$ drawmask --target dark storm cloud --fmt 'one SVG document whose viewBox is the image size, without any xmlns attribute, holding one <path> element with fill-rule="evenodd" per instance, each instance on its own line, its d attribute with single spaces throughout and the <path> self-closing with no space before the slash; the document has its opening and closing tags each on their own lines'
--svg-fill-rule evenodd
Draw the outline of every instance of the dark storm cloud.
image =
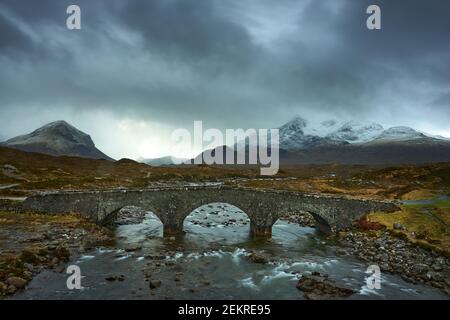
<svg viewBox="0 0 450 320">
<path fill-rule="evenodd" d="M 289 76 L 292 92 L 300 93 L 303 98 L 293 95 L 297 98 L 326 108 L 359 113 L 372 108 L 378 108 L 379 101 L 384 99 L 379 90 L 390 86 L 397 86 L 397 80 L 411 86 L 411 82 L 438 88 L 450 85 L 450 40 L 450 20 L 445 17 L 450 8 L 450 3 L 443 1 L 335 1 L 341 6 L 337 9 L 329 5 L 329 1 L 311 1 L 298 18 L 299 36 L 291 38 L 285 43 L 285 51 L 292 55 L 282 61 L 289 66 L 298 66 L 282 73 Z M 364 27 L 367 18 L 366 7 L 376 2 L 382 9 L 382 31 L 371 31 Z M 401 98 L 407 103 L 414 99 L 406 94 Z M 415 95 L 414 90 L 410 90 L 409 95 Z"/>
<path fill-rule="evenodd" d="M 180 59 L 200 67 L 214 68 L 221 64 L 224 68 L 221 70 L 226 72 L 226 68 L 245 67 L 258 55 L 258 50 L 251 42 L 251 38 L 244 27 L 228 20 L 219 13 L 215 0 L 203 1 L 143 1 L 135 0 L 130 2 L 123 8 L 126 14 L 122 15 L 126 25 L 144 37 L 148 50 L 155 52 L 170 59 Z"/>
<path fill-rule="evenodd" d="M 416 0 L 400 1 L 337 0 L 311 1 L 288 0 L 276 1 L 201 0 L 105 1 L 41 1 L 5 0 L 0 5 L 0 102 L 0 115 L 6 119 L 9 110 L 42 107 L 54 111 L 61 107 L 86 112 L 93 110 L 107 110 L 121 117 L 126 116 L 179 125 L 198 118 L 218 127 L 249 126 L 274 126 L 297 114 L 307 117 L 353 117 L 368 120 L 413 124 L 424 119 L 440 129 L 448 131 L 450 74 L 450 2 L 445 0 L 423 1 Z M 65 30 L 65 8 L 74 2 L 82 7 L 82 31 Z M 369 31 L 365 26 L 367 17 L 366 9 L 369 4 L 378 4 L 382 10 L 382 31 Z"/>
<path fill-rule="evenodd" d="M 9 21 L 5 18 L 0 16 L 0 50 L 4 53 L 9 50 L 13 50 L 16 48 L 22 48 L 27 46 L 30 39 L 22 32 L 15 27 L 14 24 Z"/>
</svg>

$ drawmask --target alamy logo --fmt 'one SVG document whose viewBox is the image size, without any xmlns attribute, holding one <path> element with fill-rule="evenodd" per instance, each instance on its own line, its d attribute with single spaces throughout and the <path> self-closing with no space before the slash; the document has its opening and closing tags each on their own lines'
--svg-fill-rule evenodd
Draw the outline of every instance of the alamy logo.
<svg viewBox="0 0 450 320">
<path fill-rule="evenodd" d="M 261 175 L 274 175 L 278 172 L 279 166 L 279 129 L 246 129 L 225 129 L 225 138 L 222 131 L 218 129 L 208 129 L 203 132 L 203 125 L 202 121 L 194 121 L 194 125 L 193 138 L 190 131 L 186 129 L 177 129 L 172 133 L 171 138 L 174 143 L 171 154 L 177 154 L 179 150 L 188 147 L 190 155 L 193 147 L 194 150 L 205 150 L 198 156 L 192 160 L 184 161 L 185 164 L 206 164 L 210 165 L 215 164 L 246 164 L 261 165 L 260 171 Z M 180 164 L 184 162 L 172 156 L 173 163 Z M 205 147 L 204 142 L 207 144 Z"/>
<path fill-rule="evenodd" d="M 69 265 L 67 269 L 66 274 L 71 274 L 68 278 L 66 282 L 67 288 L 70 290 L 75 290 L 73 289 L 79 290 L 82 288 L 81 285 L 81 278 L 82 278 L 81 274 L 81 270 L 79 266 L 75 265 Z"/>
<path fill-rule="evenodd" d="M 366 278 L 366 282 L 367 288 L 371 290 L 376 289 L 378 290 L 381 289 L 381 271 L 379 266 L 377 265 L 371 265 L 366 269 L 366 274 L 370 274 L 371 275 Z"/>
<path fill-rule="evenodd" d="M 81 8 L 77 5 L 71 5 L 67 7 L 66 13 L 70 15 L 66 18 L 66 25 L 67 29 L 72 30 L 80 30 L 81 28 Z"/>
<path fill-rule="evenodd" d="M 377 5 L 371 5 L 367 8 L 366 13 L 371 15 L 367 18 L 366 25 L 369 30 L 380 30 L 381 28 L 381 10 L 379 6 Z"/>
</svg>

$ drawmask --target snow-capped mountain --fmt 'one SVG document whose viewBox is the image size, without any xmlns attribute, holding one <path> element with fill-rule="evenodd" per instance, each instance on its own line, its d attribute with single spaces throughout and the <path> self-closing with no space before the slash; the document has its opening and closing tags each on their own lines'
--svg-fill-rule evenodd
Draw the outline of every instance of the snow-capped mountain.
<svg viewBox="0 0 450 320">
<path fill-rule="evenodd" d="M 362 143 L 370 141 L 374 139 L 380 135 L 383 131 L 383 126 L 377 123 L 370 123 L 366 124 L 352 121 L 346 123 L 341 126 L 336 130 L 326 135 L 328 138 L 339 141 L 345 141 L 351 143 Z"/>
<path fill-rule="evenodd" d="M 345 144 L 345 141 L 335 140 L 332 139 L 323 135 L 313 134 L 319 130 L 312 128 L 308 128 L 307 123 L 303 118 L 299 117 L 295 117 L 294 119 L 285 124 L 279 128 L 280 148 L 287 150 L 300 150 L 309 149 L 315 147 L 331 145 L 336 145 Z"/>
<path fill-rule="evenodd" d="M 89 135 L 77 129 L 65 121 L 55 121 L 43 126 L 29 134 L 18 136 L 1 143 L 0 145 L 25 151 L 42 153 L 57 156 L 72 156 L 99 159 L 113 160 L 96 148 L 94 143 Z"/>
<path fill-rule="evenodd" d="M 326 146 L 348 144 L 362 144 L 371 142 L 406 141 L 420 139 L 433 139 L 448 140 L 448 139 L 423 133 L 409 127 L 401 126 L 384 129 L 382 125 L 374 122 L 366 123 L 354 121 L 350 121 L 341 123 L 335 120 L 330 120 L 324 121 L 318 124 L 311 124 L 300 117 L 296 117 L 279 128 L 280 138 L 280 148 L 287 150 L 305 150 L 320 146 Z"/>
<path fill-rule="evenodd" d="M 280 161 L 285 164 L 323 164 L 336 163 L 359 164 L 407 164 L 442 162 L 450 161 L 450 140 L 420 132 L 410 127 L 393 127 L 385 129 L 378 123 L 362 123 L 353 121 L 341 123 L 334 120 L 329 120 L 316 124 L 310 124 L 301 118 L 297 117 L 280 128 L 280 143 L 284 153 L 280 153 Z M 310 141 L 323 141 L 328 138 L 326 145 L 306 143 Z"/>
<path fill-rule="evenodd" d="M 427 138 L 434 138 L 417 131 L 412 128 L 403 126 L 399 126 L 397 127 L 392 127 L 384 131 L 373 140 L 378 141 L 376 142 L 383 141 L 401 141 Z"/>
<path fill-rule="evenodd" d="M 352 121 L 348 122 L 339 122 L 335 120 L 328 120 L 313 125 L 300 117 L 296 117 L 279 128 L 279 160 L 282 165 L 315 164 L 410 164 L 442 162 L 450 161 L 450 140 L 437 138 L 408 127 L 393 127 L 385 130 L 382 125 L 375 123 L 364 123 Z M 229 148 L 233 153 L 237 149 L 222 146 L 214 149 L 222 148 L 222 155 Z M 195 158 L 203 159 L 203 152 Z M 250 158 L 246 154 L 246 159 Z"/>
<path fill-rule="evenodd" d="M 373 140 L 383 132 L 383 126 L 376 123 L 362 123 L 354 121 L 340 123 L 335 120 L 327 120 L 315 125 L 309 123 L 304 119 L 300 117 L 296 117 L 279 128 L 280 138 L 280 145 L 282 149 L 291 150 L 303 150 L 318 146 L 337 145 L 341 145 L 349 143 L 363 143 Z"/>
</svg>

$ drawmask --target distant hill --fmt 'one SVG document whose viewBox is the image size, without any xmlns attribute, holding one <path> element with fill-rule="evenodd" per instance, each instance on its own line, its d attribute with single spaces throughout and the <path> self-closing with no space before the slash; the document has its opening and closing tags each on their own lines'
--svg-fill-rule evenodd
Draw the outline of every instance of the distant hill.
<svg viewBox="0 0 450 320">
<path fill-rule="evenodd" d="M 57 156 L 72 156 L 95 159 L 102 159 L 115 161 L 96 148 L 94 143 L 89 135 L 79 130 L 65 121 L 54 121 L 36 130 L 29 134 L 18 136 L 1 143 L 0 146 L 4 146 L 30 152 L 34 152 Z"/>
<path fill-rule="evenodd" d="M 180 158 L 174 158 L 170 156 L 166 156 L 164 157 L 148 159 L 140 159 L 137 161 L 153 166 L 168 166 L 180 164 L 183 162 L 187 160 L 188 159 Z"/>
</svg>

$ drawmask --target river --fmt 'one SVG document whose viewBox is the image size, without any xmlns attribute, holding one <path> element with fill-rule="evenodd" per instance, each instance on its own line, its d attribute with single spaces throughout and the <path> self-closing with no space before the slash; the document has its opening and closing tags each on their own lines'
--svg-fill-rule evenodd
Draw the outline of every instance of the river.
<svg viewBox="0 0 450 320">
<path fill-rule="evenodd" d="M 303 293 L 295 288 L 300 274 L 316 271 L 327 274 L 338 282 L 356 288 L 358 292 L 347 299 L 449 299 L 446 295 L 434 288 L 405 282 L 399 275 L 382 274 L 381 290 L 368 289 L 366 282 L 368 264 L 350 256 L 342 256 L 335 253 L 339 245 L 312 228 L 304 227 L 280 219 L 273 227 L 272 239 L 252 240 L 249 236 L 249 221 L 245 214 L 232 205 L 217 203 L 198 208 L 186 218 L 184 225 L 185 234 L 176 238 L 162 238 L 162 223 L 150 212 L 141 223 L 118 225 L 115 231 L 117 242 L 114 247 L 93 248 L 74 258 L 68 263 L 80 266 L 82 277 L 82 290 L 69 290 L 66 285 L 67 273 L 53 270 L 46 270 L 37 275 L 30 283 L 26 291 L 16 295 L 13 299 L 304 299 Z M 253 263 L 248 255 L 255 250 L 264 252 L 272 259 L 268 264 Z M 161 286 L 150 290 L 149 280 L 161 281 Z"/>
</svg>

